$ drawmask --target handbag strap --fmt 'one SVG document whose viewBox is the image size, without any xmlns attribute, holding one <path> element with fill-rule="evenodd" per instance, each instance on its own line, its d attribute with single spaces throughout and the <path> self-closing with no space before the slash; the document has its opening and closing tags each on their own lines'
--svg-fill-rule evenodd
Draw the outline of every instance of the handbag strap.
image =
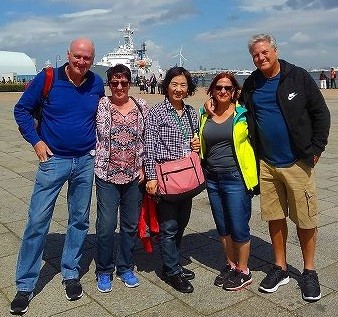
<svg viewBox="0 0 338 317">
<path fill-rule="evenodd" d="M 189 121 L 192 132 L 192 135 L 194 135 L 195 131 L 194 129 L 192 120 L 190 110 L 189 111 L 187 107 L 187 114 Z"/>
<path fill-rule="evenodd" d="M 143 123 L 142 137 L 144 138 L 145 130 L 144 125 L 145 119 L 143 111 L 141 106 L 137 100 L 132 96 L 129 96 L 132 101 L 134 102 L 138 109 L 138 110 L 142 117 Z"/>
</svg>

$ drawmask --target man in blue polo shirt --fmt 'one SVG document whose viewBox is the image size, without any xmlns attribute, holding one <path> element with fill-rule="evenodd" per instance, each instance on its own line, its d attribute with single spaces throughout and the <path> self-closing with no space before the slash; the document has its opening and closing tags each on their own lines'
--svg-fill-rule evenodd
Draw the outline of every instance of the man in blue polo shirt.
<svg viewBox="0 0 338 317">
<path fill-rule="evenodd" d="M 68 183 L 67 199 L 69 217 L 61 263 L 61 272 L 67 300 L 77 300 L 84 294 L 79 279 L 79 263 L 82 253 L 83 246 L 89 226 L 89 215 L 93 178 L 94 157 L 93 153 L 96 141 L 95 130 L 95 118 L 99 99 L 104 95 L 104 86 L 101 78 L 89 70 L 94 60 L 95 50 L 91 40 L 84 38 L 78 38 L 71 43 L 68 52 L 68 63 L 54 70 L 54 81 L 48 96 L 44 101 L 39 131 L 35 129 L 34 120 L 32 116 L 32 110 L 38 107 L 44 85 L 46 73 L 41 71 L 34 79 L 15 106 L 14 111 L 15 119 L 23 136 L 33 147 L 40 162 L 37 170 L 35 184 L 28 212 L 28 218 L 19 253 L 16 274 L 16 281 L 17 293 L 11 304 L 10 312 L 14 314 L 22 314 L 26 312 L 38 279 L 41 265 L 43 251 L 57 197 L 64 184 Z"/>
</svg>

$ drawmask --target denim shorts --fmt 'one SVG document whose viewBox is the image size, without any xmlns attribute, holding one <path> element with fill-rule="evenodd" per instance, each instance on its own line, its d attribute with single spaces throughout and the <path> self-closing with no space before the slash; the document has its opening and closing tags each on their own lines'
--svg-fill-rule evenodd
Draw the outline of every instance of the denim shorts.
<svg viewBox="0 0 338 317">
<path fill-rule="evenodd" d="M 253 196 L 251 193 L 246 190 L 243 180 L 238 170 L 219 174 L 206 173 L 207 185 L 207 190 L 213 216 L 219 236 L 231 235 L 232 240 L 239 243 L 250 241 L 250 231 L 249 222 L 251 215 L 251 200 Z"/>
</svg>

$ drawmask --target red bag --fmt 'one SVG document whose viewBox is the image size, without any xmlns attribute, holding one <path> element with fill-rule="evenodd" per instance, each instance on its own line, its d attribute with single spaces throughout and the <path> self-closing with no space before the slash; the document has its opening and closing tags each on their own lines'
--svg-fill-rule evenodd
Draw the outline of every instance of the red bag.
<svg viewBox="0 0 338 317">
<path fill-rule="evenodd" d="M 156 203 L 149 195 L 145 195 L 142 202 L 142 206 L 138 223 L 138 236 L 141 240 L 145 250 L 147 253 L 151 253 L 153 250 L 153 241 L 157 236 L 159 232 L 159 225 L 157 215 L 157 207 Z"/>
<path fill-rule="evenodd" d="M 206 188 L 205 180 L 199 156 L 196 152 L 192 152 L 189 156 L 176 160 L 164 162 L 165 163 L 156 164 L 156 171 L 158 182 L 158 193 L 161 198 L 167 201 L 176 202 L 182 199 L 191 198 L 202 192 Z"/>
</svg>

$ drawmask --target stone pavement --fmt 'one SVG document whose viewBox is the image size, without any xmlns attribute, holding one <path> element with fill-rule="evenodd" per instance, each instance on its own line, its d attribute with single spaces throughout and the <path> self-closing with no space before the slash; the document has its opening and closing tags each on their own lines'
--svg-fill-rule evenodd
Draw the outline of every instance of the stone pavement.
<svg viewBox="0 0 338 317">
<path fill-rule="evenodd" d="M 193 283 L 195 290 L 193 294 L 182 294 L 175 291 L 159 278 L 161 265 L 158 246 L 152 254 L 146 254 L 139 244 L 136 252 L 135 261 L 140 279 L 140 286 L 134 289 L 128 289 L 115 277 L 112 292 L 104 294 L 98 292 L 96 288 L 94 258 L 96 201 L 94 194 L 92 204 L 90 230 L 86 243 L 82 264 L 82 282 L 85 294 L 82 299 L 72 302 L 66 300 L 62 285 L 59 266 L 67 220 L 66 190 L 64 188 L 58 200 L 46 245 L 40 277 L 35 295 L 25 316 L 91 317 L 96 316 L 180 317 L 261 316 L 304 316 L 308 317 L 321 316 L 337 316 L 338 302 L 338 176 L 338 91 L 332 92 L 323 92 L 332 114 L 332 123 L 329 144 L 316 169 L 317 184 L 319 195 L 320 219 L 317 258 L 317 266 L 322 292 L 322 299 L 315 303 L 308 303 L 302 300 L 300 291 L 297 281 L 302 270 L 301 254 L 294 226 L 290 225 L 287 252 L 291 273 L 290 283 L 280 288 L 275 294 L 265 294 L 258 292 L 258 284 L 265 275 L 272 260 L 271 246 L 266 224 L 260 220 L 258 197 L 254 198 L 254 205 L 251 223 L 252 233 L 252 247 L 249 265 L 253 275 L 253 283 L 245 290 L 237 292 L 228 292 L 214 286 L 213 282 L 216 275 L 223 266 L 223 256 L 205 193 L 201 194 L 195 199 L 191 218 L 183 240 L 182 263 L 195 271 L 196 277 Z M 16 292 L 14 281 L 15 267 L 20 240 L 27 216 L 27 208 L 32 190 L 37 160 L 31 147 L 21 138 L 13 119 L 12 110 L 13 105 L 20 95 L 15 93 L 10 94 L 0 93 L 0 256 L 0 317 L 9 316 L 9 304 Z"/>
</svg>

